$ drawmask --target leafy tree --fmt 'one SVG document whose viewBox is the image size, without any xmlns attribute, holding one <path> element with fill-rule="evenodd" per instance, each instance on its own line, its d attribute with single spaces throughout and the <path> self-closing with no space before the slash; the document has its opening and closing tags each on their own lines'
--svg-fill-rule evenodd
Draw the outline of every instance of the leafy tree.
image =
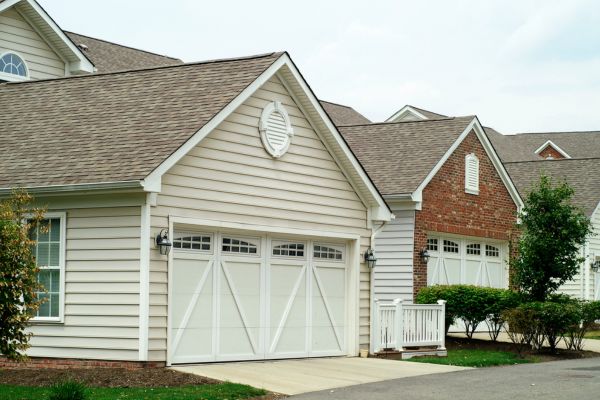
<svg viewBox="0 0 600 400">
<path fill-rule="evenodd" d="M 580 250 L 588 236 L 592 234 L 591 223 L 584 213 L 570 202 L 575 191 L 565 182 L 554 185 L 549 177 L 542 175 L 539 184 L 525 199 L 525 206 L 520 214 L 522 231 L 518 244 L 518 257 L 512 260 L 515 282 L 520 289 L 536 301 L 544 301 L 548 295 L 554 292 L 564 283 L 574 278 L 578 271 L 580 265 L 584 260 L 580 255 Z"/>
<path fill-rule="evenodd" d="M 20 360 L 24 358 L 23 352 L 28 348 L 30 335 L 25 330 L 29 319 L 34 315 L 40 304 L 35 292 L 44 290 L 37 281 L 37 274 L 38 270 L 32 250 L 33 241 L 29 238 L 29 231 L 32 225 L 40 223 L 42 216 L 42 211 L 31 207 L 32 198 L 23 191 L 14 191 L 12 196 L 8 199 L 0 201 L 0 353 L 10 359 Z"/>
</svg>

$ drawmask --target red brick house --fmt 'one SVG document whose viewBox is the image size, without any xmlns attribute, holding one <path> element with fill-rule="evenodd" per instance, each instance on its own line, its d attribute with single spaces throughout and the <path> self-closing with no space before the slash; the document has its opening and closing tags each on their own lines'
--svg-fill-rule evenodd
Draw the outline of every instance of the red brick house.
<svg viewBox="0 0 600 400">
<path fill-rule="evenodd" d="M 338 127 L 392 209 L 397 218 L 381 227 L 377 234 L 375 250 L 378 260 L 373 272 L 372 286 L 373 298 L 384 300 L 400 298 L 411 302 L 419 289 L 427 285 L 461 283 L 497 287 L 508 287 L 508 241 L 515 227 L 517 211 L 523 202 L 477 118 L 472 116 L 454 118 L 442 117 L 426 120 L 379 123 Z"/>
</svg>

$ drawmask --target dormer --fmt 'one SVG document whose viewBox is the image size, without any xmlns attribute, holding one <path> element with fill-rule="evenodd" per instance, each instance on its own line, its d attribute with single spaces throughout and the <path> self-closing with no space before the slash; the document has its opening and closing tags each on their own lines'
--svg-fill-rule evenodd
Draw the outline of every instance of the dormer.
<svg viewBox="0 0 600 400">
<path fill-rule="evenodd" d="M 544 159 L 550 160 L 555 159 L 567 159 L 571 158 L 568 153 L 567 153 L 557 145 L 550 140 L 547 140 L 543 145 L 536 149 L 534 153 Z"/>
<path fill-rule="evenodd" d="M 75 45 L 45 11 L 35 0 L 5 0 L 0 2 L 0 29 L 3 39 L 0 43 L 0 81 L 20 81 L 32 79 L 44 79 L 91 73 L 95 72 L 94 64 L 84 55 L 82 50 Z"/>
<path fill-rule="evenodd" d="M 409 105 L 406 105 L 403 107 L 387 119 L 385 122 L 392 122 L 415 121 L 433 119 L 443 118 L 447 118 L 447 116 L 429 111 Z"/>
</svg>

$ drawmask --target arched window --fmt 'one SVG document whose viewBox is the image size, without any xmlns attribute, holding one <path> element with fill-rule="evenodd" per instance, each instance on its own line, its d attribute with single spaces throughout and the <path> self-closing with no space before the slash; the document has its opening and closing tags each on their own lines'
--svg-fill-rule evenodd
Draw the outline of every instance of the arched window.
<svg viewBox="0 0 600 400">
<path fill-rule="evenodd" d="M 27 67 L 23 59 L 14 53 L 9 52 L 3 54 L 0 58 L 0 72 L 7 74 L 18 76 L 24 78 L 28 78 L 28 72 Z"/>
</svg>

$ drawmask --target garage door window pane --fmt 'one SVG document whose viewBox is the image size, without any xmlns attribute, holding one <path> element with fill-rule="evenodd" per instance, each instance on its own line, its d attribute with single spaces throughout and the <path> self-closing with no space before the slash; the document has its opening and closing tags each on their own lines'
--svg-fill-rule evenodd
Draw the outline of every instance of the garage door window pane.
<svg viewBox="0 0 600 400">
<path fill-rule="evenodd" d="M 273 243 L 272 255 L 275 256 L 287 257 L 298 258 L 304 258 L 305 254 L 305 243 L 296 243 L 290 242 L 288 243 L 276 242 Z"/>
<path fill-rule="evenodd" d="M 480 255 L 481 253 L 481 245 L 479 244 L 468 244 L 466 247 L 467 254 L 470 255 Z"/>
<path fill-rule="evenodd" d="M 315 245 L 314 248 L 313 257 L 317 259 L 327 260 L 332 261 L 343 261 L 343 247 L 338 247 L 322 245 Z"/>
<path fill-rule="evenodd" d="M 438 249 L 438 239 L 434 238 L 431 238 L 427 239 L 427 250 L 433 251 L 437 251 Z"/>
<path fill-rule="evenodd" d="M 486 256 L 491 257 L 499 257 L 499 248 L 494 246 L 488 245 L 486 245 Z"/>
<path fill-rule="evenodd" d="M 177 236 L 173 239 L 173 247 L 176 249 L 194 250 L 198 251 L 209 252 L 212 250 L 211 244 L 212 244 L 212 234 L 187 234 L 181 234 Z"/>
<path fill-rule="evenodd" d="M 222 251 L 228 253 L 234 253 L 246 255 L 254 255 L 258 254 L 258 245 L 247 240 L 237 238 L 227 237 L 223 237 L 222 242 Z"/>
<path fill-rule="evenodd" d="M 448 240 L 444 240 L 443 244 L 444 252 L 451 253 L 459 253 L 459 247 L 458 243 Z"/>
</svg>

